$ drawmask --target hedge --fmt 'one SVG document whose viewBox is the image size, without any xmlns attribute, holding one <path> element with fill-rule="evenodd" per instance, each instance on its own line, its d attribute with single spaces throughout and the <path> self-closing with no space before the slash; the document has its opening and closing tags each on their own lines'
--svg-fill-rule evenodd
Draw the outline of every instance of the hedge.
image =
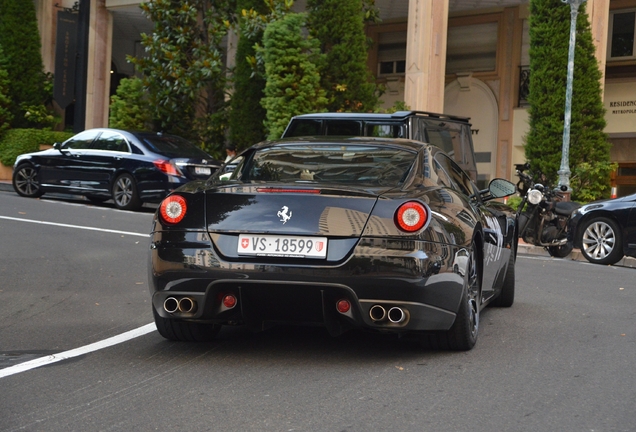
<svg viewBox="0 0 636 432">
<path fill-rule="evenodd" d="M 15 162 L 17 156 L 26 153 L 38 151 L 41 145 L 52 145 L 56 142 L 62 142 L 74 135 L 73 133 L 69 132 L 50 131 L 34 129 L 8 129 L 0 138 L 0 161 L 3 165 L 11 167 Z"/>
</svg>

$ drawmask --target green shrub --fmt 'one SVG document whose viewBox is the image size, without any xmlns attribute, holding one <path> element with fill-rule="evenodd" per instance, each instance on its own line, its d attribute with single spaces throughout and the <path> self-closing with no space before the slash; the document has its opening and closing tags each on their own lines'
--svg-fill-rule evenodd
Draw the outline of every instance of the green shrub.
<svg viewBox="0 0 636 432">
<path fill-rule="evenodd" d="M 135 77 L 122 79 L 117 87 L 115 95 L 111 96 L 111 100 L 109 122 L 109 127 L 117 129 L 130 130 L 152 130 L 152 116 L 147 95 L 143 87 L 142 79 Z"/>
<path fill-rule="evenodd" d="M 8 129 L 0 139 L 0 162 L 6 166 L 13 166 L 17 157 L 22 154 L 31 152 L 38 151 L 40 145 L 51 145 L 56 142 L 61 142 L 73 136 L 73 133 L 41 130 L 35 129 Z"/>
</svg>

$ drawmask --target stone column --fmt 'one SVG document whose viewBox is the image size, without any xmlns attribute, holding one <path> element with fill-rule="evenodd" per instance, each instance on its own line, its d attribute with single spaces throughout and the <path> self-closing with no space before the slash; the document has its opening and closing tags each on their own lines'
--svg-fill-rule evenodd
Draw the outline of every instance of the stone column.
<svg viewBox="0 0 636 432">
<path fill-rule="evenodd" d="M 587 0 L 586 5 L 586 11 L 590 21 L 592 37 L 595 48 L 595 56 L 598 62 L 602 74 L 601 83 L 601 88 L 604 92 L 605 71 L 606 65 L 609 19 L 609 0 Z"/>
<path fill-rule="evenodd" d="M 409 0 L 405 84 L 405 102 L 411 109 L 443 113 L 444 109 L 444 98 L 446 51 L 449 4 L 449 0 Z"/>
<path fill-rule="evenodd" d="M 86 128 L 108 127 L 108 113 L 109 103 L 111 59 L 112 55 L 112 31 L 113 25 L 112 16 L 105 6 L 105 0 L 91 0 L 91 7 L 87 81 Z"/>
</svg>

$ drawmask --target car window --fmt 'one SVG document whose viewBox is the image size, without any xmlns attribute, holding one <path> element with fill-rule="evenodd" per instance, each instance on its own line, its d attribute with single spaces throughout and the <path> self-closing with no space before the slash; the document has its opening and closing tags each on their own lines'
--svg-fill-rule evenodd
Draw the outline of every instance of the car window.
<svg viewBox="0 0 636 432">
<path fill-rule="evenodd" d="M 90 131 L 85 131 L 78 134 L 63 143 L 62 149 L 89 149 L 96 136 L 101 132 L 99 131 L 88 130 Z"/>
<path fill-rule="evenodd" d="M 323 183 L 341 183 L 354 185 L 387 186 L 396 186 L 403 182 L 416 159 L 417 153 L 408 149 L 367 145 L 327 145 L 298 146 L 277 146 L 260 149 L 251 154 L 234 172 L 232 178 L 246 182 L 263 183 L 285 181 L 306 182 L 317 181 Z"/>
<path fill-rule="evenodd" d="M 389 123 L 367 123 L 365 127 L 366 131 L 366 136 L 389 138 L 406 138 L 405 130 L 405 126 L 403 124 Z"/>
<path fill-rule="evenodd" d="M 120 133 L 109 131 L 104 131 L 99 137 L 98 139 L 93 142 L 91 148 L 97 150 L 103 150 L 123 152 L 129 152 L 128 144 L 125 139 Z"/>
<path fill-rule="evenodd" d="M 342 120 L 328 120 L 326 123 L 326 135 L 335 136 L 362 136 L 362 122 L 358 121 Z"/>
<path fill-rule="evenodd" d="M 321 135 L 321 127 L 322 123 L 321 120 L 304 120 L 295 119 L 291 124 L 289 130 L 285 132 L 284 136 L 287 137 L 313 136 L 317 135 Z"/>
<path fill-rule="evenodd" d="M 434 157 L 438 167 L 440 167 L 446 172 L 447 176 L 440 176 L 440 179 L 445 182 L 452 182 L 449 186 L 467 196 L 474 194 L 474 189 L 471 180 L 461 168 L 445 154 L 439 152 Z"/>
<path fill-rule="evenodd" d="M 168 158 L 210 158 L 211 156 L 204 152 L 204 151 L 185 139 L 177 136 L 167 135 L 152 135 L 150 136 L 141 136 L 139 137 L 146 146 L 152 151 Z"/>
</svg>

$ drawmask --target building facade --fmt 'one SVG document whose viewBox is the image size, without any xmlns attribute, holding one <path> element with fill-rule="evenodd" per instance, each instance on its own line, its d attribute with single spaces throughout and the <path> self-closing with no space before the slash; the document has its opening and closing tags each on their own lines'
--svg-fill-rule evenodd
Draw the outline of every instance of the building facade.
<svg viewBox="0 0 636 432">
<path fill-rule="evenodd" d="M 368 67 L 386 90 L 382 98 L 385 106 L 391 106 L 397 101 L 403 101 L 412 109 L 471 117 L 473 126 L 473 136 L 481 184 L 497 176 L 515 180 L 514 164 L 525 162 L 523 144 L 528 128 L 528 116 L 526 100 L 529 69 L 529 9 L 527 0 L 375 0 L 383 23 L 367 27 L 367 32 L 373 43 L 368 59 Z M 152 32 L 152 24 L 141 13 L 138 0 L 34 0 L 38 15 L 45 69 L 54 73 L 58 12 L 64 8 L 72 8 L 79 4 L 89 4 L 87 70 L 84 128 L 107 126 L 109 99 L 121 77 L 135 75 L 134 67 L 126 61 L 126 55 L 141 56 L 140 32 Z M 620 164 L 613 181 L 619 197 L 636 191 L 636 0 L 588 0 L 583 4 L 589 16 L 599 65 L 604 74 L 602 85 L 607 124 L 606 131 L 612 143 L 611 160 Z M 229 36 L 227 44 L 227 60 L 232 65 L 237 37 Z M 295 9 L 304 10 L 305 0 L 296 0 Z"/>
</svg>

